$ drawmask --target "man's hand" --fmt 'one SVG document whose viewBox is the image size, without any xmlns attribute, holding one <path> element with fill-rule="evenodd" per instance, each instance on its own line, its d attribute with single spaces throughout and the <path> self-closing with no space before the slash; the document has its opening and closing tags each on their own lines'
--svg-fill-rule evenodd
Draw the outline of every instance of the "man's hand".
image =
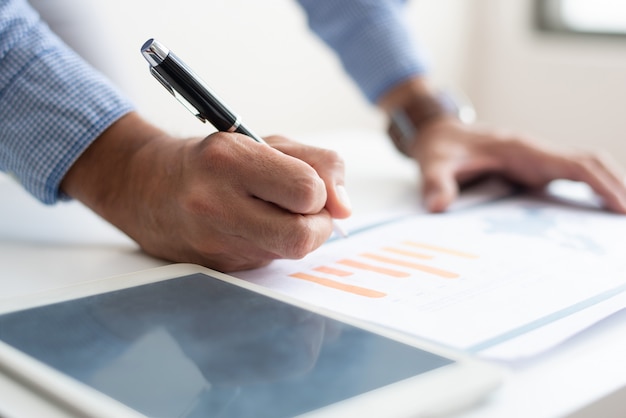
<svg viewBox="0 0 626 418">
<path fill-rule="evenodd" d="M 450 116 L 429 123 L 421 132 L 410 151 L 410 155 L 419 163 L 423 181 L 423 193 L 427 208 L 434 212 L 444 211 L 458 195 L 460 185 L 486 174 L 499 174 L 512 181 L 531 188 L 539 188 L 556 179 L 564 179 L 585 182 L 604 200 L 605 205 L 608 209 L 618 213 L 626 214 L 626 187 L 624 183 L 624 175 L 614 162 L 607 156 L 583 151 L 567 151 L 547 146 L 530 139 L 506 133 L 490 131 L 473 125 L 465 125 Z"/>
<path fill-rule="evenodd" d="M 608 209 L 621 214 L 626 213 L 626 190 L 624 175 L 615 163 L 608 156 L 582 151 L 568 151 L 551 147 L 518 135 L 484 129 L 476 125 L 465 125 L 442 109 L 431 117 L 424 117 L 417 138 L 403 151 L 418 162 L 422 176 L 424 200 L 427 208 L 434 212 L 444 211 L 457 197 L 460 185 L 485 175 L 496 174 L 527 187 L 540 188 L 557 179 L 565 179 L 587 183 L 603 200 Z M 381 97 L 378 103 L 383 110 L 389 112 L 406 106 L 417 98 L 431 97 L 436 102 L 436 93 L 423 76 L 416 76 L 396 85 Z"/>
<path fill-rule="evenodd" d="M 262 266 L 277 258 L 301 258 L 322 244 L 332 233 L 332 218 L 346 218 L 351 212 L 343 189 L 344 173 L 342 160 L 333 152 L 298 144 L 280 137 L 268 138 L 268 142 L 277 148 L 258 143 L 243 135 L 227 133 L 215 133 L 206 138 L 183 140 L 172 138 L 143 121 L 135 114 L 129 114 L 117 122 L 89 147 L 65 177 L 61 188 L 69 195 L 81 201 L 133 238 L 148 253 L 171 261 L 197 263 L 226 272 Z"/>
</svg>

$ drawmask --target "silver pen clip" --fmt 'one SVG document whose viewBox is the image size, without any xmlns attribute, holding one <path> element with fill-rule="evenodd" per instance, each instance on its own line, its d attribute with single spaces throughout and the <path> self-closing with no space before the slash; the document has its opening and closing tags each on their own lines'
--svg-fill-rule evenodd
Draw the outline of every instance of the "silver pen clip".
<svg viewBox="0 0 626 418">
<path fill-rule="evenodd" d="M 200 112 L 171 86 L 155 69 L 155 68 L 151 66 L 150 69 L 151 74 L 176 98 L 181 104 L 202 122 L 206 124 L 206 119 L 201 116 Z"/>
</svg>

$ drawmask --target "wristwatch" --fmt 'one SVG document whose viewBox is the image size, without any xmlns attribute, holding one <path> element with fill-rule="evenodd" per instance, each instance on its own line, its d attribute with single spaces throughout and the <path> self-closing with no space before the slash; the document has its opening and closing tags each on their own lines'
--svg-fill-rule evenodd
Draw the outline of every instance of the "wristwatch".
<svg viewBox="0 0 626 418">
<path fill-rule="evenodd" d="M 459 94 L 453 95 L 447 92 L 441 92 L 436 95 L 416 95 L 404 106 L 393 109 L 389 114 L 390 120 L 387 132 L 397 149 L 402 153 L 410 157 L 410 150 L 412 146 L 418 138 L 421 128 L 434 119 L 448 115 L 452 115 L 464 123 L 470 123 L 474 122 L 476 115 L 474 108 L 467 98 Z"/>
</svg>

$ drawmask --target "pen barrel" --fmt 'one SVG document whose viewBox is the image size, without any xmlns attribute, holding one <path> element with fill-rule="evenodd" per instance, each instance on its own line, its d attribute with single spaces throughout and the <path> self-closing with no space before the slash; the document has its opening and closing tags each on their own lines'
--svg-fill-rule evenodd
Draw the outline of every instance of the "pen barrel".
<svg viewBox="0 0 626 418">
<path fill-rule="evenodd" d="M 226 106 L 220 98 L 188 67 L 175 55 L 170 52 L 164 60 L 155 67 L 161 77 L 200 113 L 198 116 L 210 122 L 218 131 L 235 131 L 239 122 L 238 116 Z"/>
</svg>

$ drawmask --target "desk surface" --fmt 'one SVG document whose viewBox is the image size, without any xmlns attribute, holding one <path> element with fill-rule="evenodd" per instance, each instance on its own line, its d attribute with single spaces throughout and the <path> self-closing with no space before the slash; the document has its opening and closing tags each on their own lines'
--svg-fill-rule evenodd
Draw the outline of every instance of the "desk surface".
<svg viewBox="0 0 626 418">
<path fill-rule="evenodd" d="M 46 207 L 38 203 L 10 179 L 0 175 L 0 258 L 0 304 L 2 299 L 35 293 L 76 283 L 168 264 L 143 254 L 134 242 L 76 202 L 63 203 L 54 207 Z M 626 347 L 626 312 L 619 312 L 550 351 L 518 363 L 510 364 L 511 374 L 502 387 L 485 403 L 459 416 L 464 418 L 485 417 L 551 417 L 622 416 L 626 406 L 626 396 L 621 396 L 619 391 L 626 387 L 626 363 L 623 358 Z M 353 201 L 355 220 L 364 220 L 370 215 L 420 209 L 415 169 L 411 162 L 396 154 L 386 140 L 376 135 L 363 133 L 344 133 L 303 139 L 338 151 L 345 157 L 347 168 L 347 187 Z M 24 398 L 0 395 L 0 415 L 8 415 L 13 407 L 19 408 Z M 0 376 L 0 394 L 10 393 L 7 384 Z"/>
</svg>

